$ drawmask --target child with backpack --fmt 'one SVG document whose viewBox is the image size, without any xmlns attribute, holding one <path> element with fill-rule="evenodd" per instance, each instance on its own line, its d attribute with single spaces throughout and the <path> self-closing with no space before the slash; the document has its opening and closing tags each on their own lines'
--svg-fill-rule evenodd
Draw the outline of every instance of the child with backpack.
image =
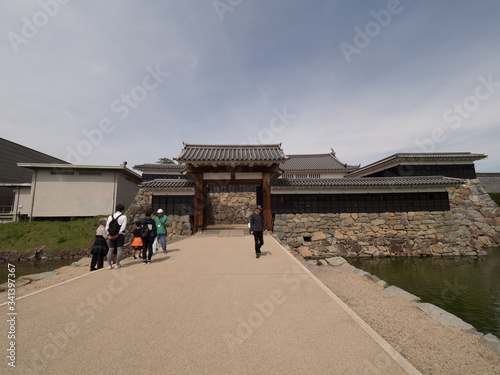
<svg viewBox="0 0 500 375">
<path fill-rule="evenodd" d="M 136 228 L 133 232 L 134 239 L 132 245 L 131 245 L 133 249 L 133 254 L 132 252 L 133 259 L 137 259 L 136 255 L 135 255 L 137 250 L 138 252 L 138 258 L 141 258 L 141 251 L 143 247 L 143 243 L 141 237 L 141 221 L 137 221 L 135 222 Z"/>
<path fill-rule="evenodd" d="M 143 264 L 151 263 L 152 254 L 153 252 L 153 243 L 157 235 L 157 232 L 155 222 L 151 215 L 153 215 L 151 210 L 146 211 L 146 217 L 141 222 L 140 226 L 141 233 L 141 237 L 143 244 Z"/>
</svg>

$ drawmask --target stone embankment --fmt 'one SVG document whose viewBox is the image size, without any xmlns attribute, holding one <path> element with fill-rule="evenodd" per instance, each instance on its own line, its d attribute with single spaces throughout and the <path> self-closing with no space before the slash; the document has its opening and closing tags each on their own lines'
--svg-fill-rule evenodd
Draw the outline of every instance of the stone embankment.
<svg viewBox="0 0 500 375">
<path fill-rule="evenodd" d="M 473 180 L 460 188 L 448 188 L 451 211 L 427 212 L 346 213 L 336 214 L 276 214 L 274 224 L 274 230 L 281 242 L 297 250 L 305 258 L 328 258 L 334 256 L 353 257 L 428 256 L 450 257 L 487 255 L 482 248 L 500 245 L 500 209 L 487 193 L 477 180 Z"/>
<path fill-rule="evenodd" d="M 0 260 L 17 260 L 21 261 L 28 260 L 56 259 L 68 259 L 79 258 L 83 256 L 87 256 L 90 252 L 90 248 L 88 249 L 83 248 L 81 249 L 67 249 L 44 251 L 45 246 L 41 248 L 31 251 L 24 251 L 20 252 L 12 251 L 4 251 L 0 252 Z"/>
</svg>

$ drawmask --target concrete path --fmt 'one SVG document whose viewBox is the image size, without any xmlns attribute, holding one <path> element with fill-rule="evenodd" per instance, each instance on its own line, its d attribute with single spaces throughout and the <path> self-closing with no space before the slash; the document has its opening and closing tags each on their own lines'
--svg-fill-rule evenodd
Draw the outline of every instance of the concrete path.
<svg viewBox="0 0 500 375">
<path fill-rule="evenodd" d="M 16 322 L 16 368 L 11 372 L 7 365 L 8 360 L 3 356 L 0 373 L 87 374 L 367 374 L 419 374 L 416 370 L 276 242 L 271 236 L 264 236 L 263 257 L 256 259 L 253 250 L 253 237 L 246 234 L 249 230 L 237 229 L 241 232 L 210 231 L 170 244 L 168 254 L 156 254 L 149 266 L 133 260 L 123 261 L 125 267 L 119 270 L 104 269 L 18 300 Z M 2 317 L 1 348 L 8 348 L 7 305 L 0 306 Z"/>
</svg>

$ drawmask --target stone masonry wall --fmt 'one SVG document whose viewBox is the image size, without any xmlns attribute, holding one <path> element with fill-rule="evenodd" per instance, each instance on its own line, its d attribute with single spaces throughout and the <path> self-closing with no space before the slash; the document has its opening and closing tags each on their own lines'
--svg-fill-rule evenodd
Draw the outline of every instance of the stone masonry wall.
<svg viewBox="0 0 500 375">
<path fill-rule="evenodd" d="M 143 219 L 147 210 L 151 209 L 153 192 L 147 189 L 140 189 L 132 204 L 128 207 L 126 212 L 127 216 L 127 233 L 126 242 L 132 242 L 133 240 L 132 234 L 135 228 L 135 221 L 139 221 Z M 167 227 L 167 241 L 178 238 L 182 236 L 188 236 L 192 234 L 192 228 L 189 216 L 168 215 L 170 227 Z"/>
<path fill-rule="evenodd" d="M 477 180 L 471 180 L 470 183 L 460 188 L 448 188 L 451 211 L 441 212 L 364 213 L 322 214 L 276 214 L 274 224 L 274 231 L 283 243 L 298 250 L 304 258 L 327 258 L 335 256 L 354 257 L 423 256 L 465 256 L 488 255 L 481 248 L 500 245 L 500 210 Z"/>
<path fill-rule="evenodd" d="M 253 211 L 252 210 L 256 203 L 256 192 L 233 192 L 231 193 L 208 193 L 206 210 L 207 214 L 207 225 L 220 224 L 247 224 Z"/>
</svg>

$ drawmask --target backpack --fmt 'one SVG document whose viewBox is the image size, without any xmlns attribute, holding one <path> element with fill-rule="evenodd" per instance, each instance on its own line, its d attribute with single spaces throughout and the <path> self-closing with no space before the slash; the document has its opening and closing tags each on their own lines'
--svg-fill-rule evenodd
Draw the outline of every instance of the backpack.
<svg viewBox="0 0 500 375">
<path fill-rule="evenodd" d="M 141 229 L 140 227 L 141 234 L 141 238 L 147 238 L 151 237 L 152 233 L 153 225 L 154 224 L 145 222 L 146 223 L 141 223 Z"/>
<path fill-rule="evenodd" d="M 110 236 L 113 236 L 118 235 L 120 230 L 121 226 L 118 222 L 118 218 L 124 215 L 122 214 L 119 215 L 119 216 L 115 218 L 116 217 L 112 216 L 112 219 L 109 224 L 108 228 L 108 232 Z"/>
</svg>

